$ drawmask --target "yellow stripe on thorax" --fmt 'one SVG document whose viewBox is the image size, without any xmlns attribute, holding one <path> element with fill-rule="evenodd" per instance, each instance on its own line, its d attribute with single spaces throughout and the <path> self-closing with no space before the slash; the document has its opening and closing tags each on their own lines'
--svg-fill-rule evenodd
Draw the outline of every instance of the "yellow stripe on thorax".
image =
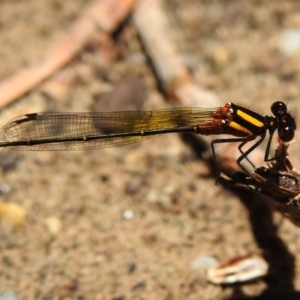
<svg viewBox="0 0 300 300">
<path fill-rule="evenodd" d="M 252 133 L 254 132 L 252 132 L 246 128 L 237 123 L 233 121 L 231 121 L 228 126 L 235 130 L 240 131 L 238 132 L 242 132 L 247 135 L 249 136 L 254 134 Z"/>
<path fill-rule="evenodd" d="M 244 111 L 238 110 L 237 111 L 237 115 L 238 115 L 242 118 L 248 122 L 253 124 L 254 125 L 258 127 L 264 127 L 264 123 L 263 123 L 260 121 L 256 119 L 248 114 L 243 112 Z"/>
</svg>

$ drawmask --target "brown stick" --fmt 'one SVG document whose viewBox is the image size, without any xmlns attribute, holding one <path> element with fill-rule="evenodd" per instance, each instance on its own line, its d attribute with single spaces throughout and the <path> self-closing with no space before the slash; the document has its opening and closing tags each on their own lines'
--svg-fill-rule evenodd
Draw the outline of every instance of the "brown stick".
<svg viewBox="0 0 300 300">
<path fill-rule="evenodd" d="M 98 0 L 88 7 L 76 23 L 72 27 L 68 35 L 57 44 L 43 61 L 31 66 L 24 68 L 5 80 L 0 85 L 0 108 L 10 103 L 27 92 L 40 83 L 64 65 L 74 58 L 75 55 L 88 43 L 95 32 L 101 28 L 103 34 L 109 34 L 113 32 L 124 18 L 130 13 L 134 6 L 136 0 Z"/>
<path fill-rule="evenodd" d="M 170 100 L 185 106 L 198 106 L 209 107 L 220 106 L 220 101 L 214 93 L 199 87 L 194 84 L 193 79 L 181 60 L 172 41 L 168 38 L 169 26 L 166 16 L 163 11 L 162 5 L 159 0 L 141 0 L 137 6 L 133 15 L 135 24 L 148 53 L 151 58 L 158 76 L 166 91 L 170 97 Z"/>
<path fill-rule="evenodd" d="M 169 26 L 166 15 L 164 13 L 160 0 L 141 0 L 137 6 L 134 15 L 134 23 L 140 35 L 146 50 L 152 61 L 159 79 L 162 85 L 169 96 L 169 101 L 180 106 L 214 107 L 225 106 L 215 94 L 196 85 L 191 75 L 180 59 L 173 42 L 168 38 Z M 236 144 L 229 143 L 222 146 L 222 150 L 219 154 L 220 164 L 225 168 L 232 170 L 236 168 L 235 159 L 240 155 Z M 263 154 L 261 150 L 255 151 L 255 155 L 250 156 L 255 165 L 261 165 Z M 209 144 L 213 138 L 201 137 Z"/>
</svg>

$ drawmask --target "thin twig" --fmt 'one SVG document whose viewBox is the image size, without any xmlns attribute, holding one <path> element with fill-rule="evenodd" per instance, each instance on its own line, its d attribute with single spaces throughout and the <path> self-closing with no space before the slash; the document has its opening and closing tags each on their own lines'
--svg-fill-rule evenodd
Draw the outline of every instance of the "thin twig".
<svg viewBox="0 0 300 300">
<path fill-rule="evenodd" d="M 85 47 L 95 32 L 100 29 L 103 34 L 107 35 L 111 34 L 128 15 L 134 7 L 135 0 L 99 0 L 90 5 L 76 22 L 71 29 L 68 35 L 61 40 L 50 52 L 44 60 L 33 65 L 20 70 L 16 73 L 3 81 L 0 85 L 0 108 L 10 103 L 30 90 L 47 78 L 64 65 L 73 59 L 75 55 Z"/>
</svg>

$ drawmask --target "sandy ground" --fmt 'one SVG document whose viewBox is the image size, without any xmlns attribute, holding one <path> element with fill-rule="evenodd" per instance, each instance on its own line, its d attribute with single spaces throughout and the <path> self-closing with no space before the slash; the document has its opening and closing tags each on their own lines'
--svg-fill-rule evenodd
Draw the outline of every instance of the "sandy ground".
<svg viewBox="0 0 300 300">
<path fill-rule="evenodd" d="M 6 219 L 0 220 L 0 294 L 12 289 L 21 299 L 241 299 L 300 299 L 300 279 L 300 230 L 287 220 L 282 220 L 276 213 L 274 222 L 266 204 L 256 196 L 240 194 L 222 185 L 215 186 L 214 171 L 205 160 L 198 159 L 196 153 L 174 133 L 134 145 L 88 152 L 14 152 L 7 150 L 1 151 L 0 203 L 16 203 L 26 210 L 27 216 L 22 226 L 14 227 Z M 279 100 L 287 101 L 290 109 L 297 118 L 300 113 L 300 52 L 287 54 L 280 50 L 280 41 L 285 30 L 300 28 L 299 4 L 295 1 L 187 1 L 165 0 L 164 4 L 171 24 L 170 36 L 176 43 L 183 59 L 200 85 L 213 91 L 225 102 L 242 103 L 267 113 L 272 102 Z M 63 88 L 55 80 L 50 80 L 1 112 L 1 124 L 18 115 L 38 111 L 90 111 L 97 104 L 97 110 L 107 109 L 107 104 L 101 95 L 128 85 L 139 91 L 145 101 L 141 104 L 143 109 L 164 108 L 166 104 L 159 90 L 152 70 L 143 53 L 136 31 L 129 20 L 117 37 L 117 52 L 113 61 L 107 62 L 99 60 L 95 44 L 84 51 L 57 76 L 69 79 Z M 85 6 L 86 1 L 0 1 L 0 79 L 4 78 L 21 67 L 37 61 L 62 37 Z M 224 288 L 207 283 L 204 270 L 191 268 L 196 257 L 209 256 L 221 260 L 255 251 L 264 251 L 272 265 L 270 274 L 267 278 L 244 285 Z M 300 168 L 298 152 L 300 145 L 297 141 L 290 149 L 290 156 L 295 166 Z M 127 93 L 121 90 L 110 108 L 114 110 L 123 109 L 124 105 L 122 95 Z M 60 230 L 49 232 L 49 224 L 60 224 Z M 127 212 L 134 214 L 132 218 L 125 218 Z"/>
</svg>

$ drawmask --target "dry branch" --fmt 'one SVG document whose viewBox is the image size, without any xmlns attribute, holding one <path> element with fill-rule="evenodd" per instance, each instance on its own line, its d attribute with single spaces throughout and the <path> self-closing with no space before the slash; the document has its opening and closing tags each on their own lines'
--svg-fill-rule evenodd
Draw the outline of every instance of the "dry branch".
<svg viewBox="0 0 300 300">
<path fill-rule="evenodd" d="M 92 3 L 75 23 L 71 29 L 68 35 L 64 38 L 54 47 L 43 61 L 22 69 L 10 77 L 4 80 L 0 85 L 0 108 L 10 103 L 30 90 L 47 78 L 60 68 L 73 59 L 75 55 L 81 51 L 90 41 L 95 32 L 100 29 L 103 35 L 110 35 L 128 15 L 131 11 L 135 3 L 134 0 L 99 0 Z"/>
<path fill-rule="evenodd" d="M 169 37 L 170 28 L 160 0 L 141 0 L 137 6 L 134 13 L 134 23 L 139 33 L 145 48 L 155 68 L 156 73 L 169 98 L 170 102 L 179 106 L 196 107 L 218 107 L 224 105 L 214 93 L 200 87 L 194 82 L 193 78 L 181 60 L 172 41 Z M 224 168 L 232 170 L 236 167 L 235 161 L 233 157 L 237 158 L 240 154 L 237 150 L 237 145 L 231 143 L 222 145 L 222 151 L 218 154 Z M 261 150 L 257 150 L 251 159 L 255 165 L 261 165 L 263 154 Z M 211 138 L 206 138 L 205 141 L 210 144 Z"/>
</svg>

